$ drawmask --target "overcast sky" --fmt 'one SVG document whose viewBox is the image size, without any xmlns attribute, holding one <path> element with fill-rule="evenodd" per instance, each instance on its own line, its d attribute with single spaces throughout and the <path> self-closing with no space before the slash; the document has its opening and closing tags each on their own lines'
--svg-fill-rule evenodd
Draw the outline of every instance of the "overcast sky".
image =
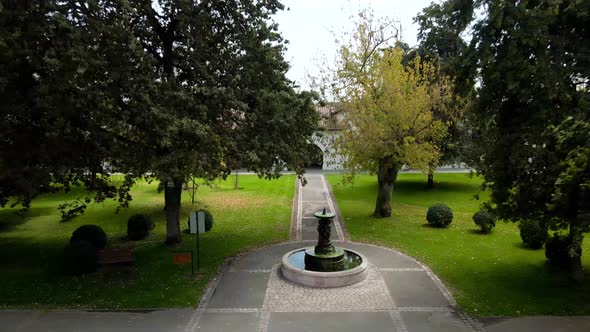
<svg viewBox="0 0 590 332">
<path fill-rule="evenodd" d="M 400 22 L 402 27 L 402 40 L 412 46 L 416 45 L 417 26 L 413 22 L 413 17 L 432 2 L 432 0 L 283 0 L 282 3 L 289 9 L 278 13 L 274 18 L 278 25 L 283 37 L 289 41 L 288 49 L 285 55 L 286 60 L 290 63 L 291 68 L 287 74 L 288 78 L 295 81 L 299 85 L 304 88 L 308 87 L 306 72 L 316 73 L 319 65 L 318 59 L 324 55 L 329 60 L 334 58 L 336 45 L 332 31 L 339 35 L 343 32 L 353 30 L 353 21 L 349 18 L 364 8 L 372 8 L 377 17 L 388 17 Z"/>
</svg>

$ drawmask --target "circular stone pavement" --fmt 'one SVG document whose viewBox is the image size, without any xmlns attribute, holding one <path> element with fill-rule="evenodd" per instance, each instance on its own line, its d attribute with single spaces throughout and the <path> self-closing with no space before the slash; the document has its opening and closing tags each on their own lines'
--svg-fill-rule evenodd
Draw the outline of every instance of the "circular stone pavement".
<svg viewBox="0 0 590 332">
<path fill-rule="evenodd" d="M 367 279 L 357 284 L 338 288 L 312 288 L 293 283 L 283 278 L 279 269 L 282 257 L 286 252 L 301 247 L 313 245 L 312 241 L 277 244 L 233 259 L 223 270 L 207 290 L 187 327 L 187 331 L 278 331 L 282 332 L 297 331 L 372 331 L 481 331 L 480 325 L 460 310 L 449 292 L 440 281 L 426 266 L 407 256 L 391 249 L 351 242 L 333 242 L 339 246 L 360 252 L 366 256 L 369 264 L 369 273 Z"/>
</svg>

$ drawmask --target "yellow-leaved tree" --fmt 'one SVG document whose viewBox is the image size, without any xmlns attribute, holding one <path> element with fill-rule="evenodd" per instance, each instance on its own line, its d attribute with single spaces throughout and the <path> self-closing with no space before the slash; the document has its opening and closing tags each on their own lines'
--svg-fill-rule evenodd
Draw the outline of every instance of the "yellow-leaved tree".
<svg viewBox="0 0 590 332">
<path fill-rule="evenodd" d="M 350 171 L 352 176 L 361 171 L 377 174 L 378 180 L 378 191 L 374 215 L 381 217 L 391 217 L 391 202 L 393 189 L 398 173 L 403 165 L 413 168 L 427 170 L 429 165 L 436 164 L 440 157 L 439 144 L 446 136 L 449 123 L 445 122 L 433 112 L 453 114 L 460 112 L 454 105 L 451 85 L 448 78 L 440 75 L 436 66 L 416 56 L 408 62 L 404 60 L 405 51 L 400 42 L 396 41 L 394 45 L 389 45 L 389 41 L 394 40 L 396 35 L 387 32 L 392 25 L 381 22 L 376 22 L 366 13 L 361 13 L 356 29 L 349 41 L 340 45 L 336 67 L 331 73 L 329 81 L 329 93 L 343 106 L 342 135 L 336 142 L 336 151 L 344 157 L 344 167 Z"/>
</svg>

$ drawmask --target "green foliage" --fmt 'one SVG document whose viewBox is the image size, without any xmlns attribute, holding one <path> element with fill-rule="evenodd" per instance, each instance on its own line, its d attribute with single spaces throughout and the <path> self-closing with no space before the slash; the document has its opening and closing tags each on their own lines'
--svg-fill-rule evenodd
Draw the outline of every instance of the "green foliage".
<svg viewBox="0 0 590 332">
<path fill-rule="evenodd" d="M 438 174 L 438 184 L 433 190 L 424 190 L 425 175 L 402 173 L 398 179 L 394 194 L 392 218 L 384 219 L 371 217 L 377 179 L 368 175 L 359 175 L 352 186 L 341 183 L 341 176 L 334 174 L 327 175 L 344 218 L 345 225 L 352 241 L 369 243 L 393 248 L 418 259 L 433 271 L 451 291 L 459 306 L 471 315 L 483 317 L 494 316 L 565 315 L 590 315 L 590 279 L 588 275 L 581 283 L 572 284 L 569 276 L 562 273 L 554 273 L 547 265 L 544 250 L 522 250 L 517 224 L 498 222 L 492 233 L 484 237 L 478 232 L 474 231 L 473 214 L 480 209 L 481 201 L 489 199 L 489 192 L 479 190 L 483 178 L 476 176 L 470 177 L 465 174 L 449 173 Z M 452 208 L 454 215 L 452 227 L 441 232 L 440 228 L 424 227 L 424 215 L 429 206 L 437 202 L 444 202 Z M 586 236 L 582 253 L 582 262 L 585 269 L 590 269 L 590 237 Z M 481 200 L 472 199 L 477 192 Z"/>
<path fill-rule="evenodd" d="M 441 228 L 448 227 L 451 223 L 453 219 L 453 213 L 450 207 L 442 203 L 437 203 L 430 207 L 427 212 L 426 217 L 429 224 L 435 227 L 439 227 Z"/>
<path fill-rule="evenodd" d="M 301 175 L 307 140 L 317 126 L 317 115 L 314 109 L 315 94 L 297 90 L 285 75 L 289 66 L 282 56 L 286 45 L 271 17 L 284 6 L 274 0 L 257 3 L 243 0 L 221 1 L 158 1 L 158 6 L 144 1 L 99 1 L 82 7 L 77 0 L 49 0 L 41 2 L 13 1 L 4 3 L 0 15 L 0 99 L 6 101 L 1 110 L 0 145 L 0 207 L 9 203 L 27 207 L 32 198 L 46 192 L 67 191 L 74 185 L 83 184 L 91 191 L 61 206 L 63 219 L 70 219 L 88 209 L 88 200 L 98 202 L 113 198 L 125 208 L 131 199 L 130 188 L 137 179 L 148 178 L 174 182 L 173 193 L 165 195 L 172 242 L 180 242 L 177 216 L 180 185 L 192 176 L 210 179 L 227 176 L 236 163 L 267 178 L 276 178 L 286 166 Z M 113 171 L 126 174 L 124 182 L 111 182 L 108 177 Z"/>
<path fill-rule="evenodd" d="M 474 222 L 480 229 L 482 233 L 487 234 L 485 233 L 490 233 L 492 230 L 496 225 L 496 221 L 493 215 L 489 212 L 484 210 L 480 210 L 474 214 L 472 218 Z"/>
<path fill-rule="evenodd" d="M 79 275 L 91 273 L 97 271 L 97 254 L 96 249 L 92 243 L 84 240 L 77 240 L 79 241 L 72 242 L 65 248 L 63 266 L 65 274 L 75 275 Z"/>
<path fill-rule="evenodd" d="M 447 76 L 440 74 L 437 64 L 422 58 L 418 55 L 409 60 L 406 56 L 407 47 L 396 38 L 397 34 L 391 21 L 376 19 L 371 11 L 362 11 L 349 40 L 340 40 L 335 67 L 324 73 L 322 78 L 323 88 L 343 107 L 342 134 L 335 144 L 337 152 L 344 157 L 344 167 L 351 172 L 346 175 L 351 179 L 358 171 L 365 171 L 378 175 L 380 185 L 374 214 L 383 217 L 391 216 L 391 193 L 397 173 L 403 165 L 424 170 L 438 163 L 441 154 L 439 144 L 448 134 L 449 121 L 445 119 L 454 117 L 460 110 L 453 101 L 453 88 Z"/>
<path fill-rule="evenodd" d="M 536 249 L 540 249 L 547 240 L 547 231 L 545 227 L 538 221 L 534 220 L 522 220 L 519 224 L 520 236 L 522 240 L 529 248 Z"/>
<path fill-rule="evenodd" d="M 142 214 L 135 214 L 128 219 L 127 226 L 127 237 L 131 240 L 141 240 L 146 238 L 154 227 L 155 226 L 150 217 L 146 215 Z"/>
<path fill-rule="evenodd" d="M 70 241 L 70 245 L 80 241 L 85 241 L 93 245 L 96 250 L 103 249 L 106 245 L 107 240 L 107 236 L 103 229 L 96 225 L 82 225 L 75 230 L 72 234 Z"/>
<path fill-rule="evenodd" d="M 132 188 L 133 199 L 128 210 L 114 213 L 117 203 L 109 200 L 102 204 L 90 204 L 84 215 L 77 218 L 75 222 L 59 223 L 60 213 L 54 207 L 65 200 L 74 199 L 87 191 L 82 187 L 75 187 L 68 193 L 47 194 L 33 200 L 30 209 L 21 217 L 15 214 L 19 208 L 0 208 L 0 273 L 3 277 L 3 284 L 0 288 L 0 307 L 13 309 L 26 308 L 43 310 L 52 308 L 99 309 L 196 307 L 208 285 L 218 274 L 218 270 L 226 259 L 240 252 L 288 240 L 295 175 L 285 175 L 278 179 L 269 181 L 261 179 L 254 175 L 241 175 L 241 183 L 244 188 L 238 191 L 233 190 L 233 180 L 215 180 L 215 186 L 206 186 L 204 179 L 198 179 L 199 189 L 197 204 L 204 206 L 215 216 L 215 225 L 209 233 L 200 235 L 201 257 L 201 269 L 198 280 L 186 277 L 190 272 L 190 265 L 179 266 L 172 264 L 171 257 L 176 251 L 189 251 L 195 249 L 196 235 L 185 235 L 186 242 L 171 249 L 162 244 L 166 237 L 166 226 L 163 195 L 157 193 L 157 182 L 147 183 L 143 181 Z M 109 236 L 108 246 L 113 249 L 129 247 L 130 243 L 125 241 L 128 217 L 138 213 L 149 214 L 156 225 L 148 238 L 133 246 L 134 263 L 123 269 L 106 269 L 78 278 L 61 275 L 55 271 L 62 266 L 65 245 L 76 228 L 83 224 L 95 224 L 104 229 Z M 188 218 L 189 206 L 181 210 L 180 217 L 183 221 Z M 183 202 L 190 200 L 189 192 L 183 191 Z"/>
<path fill-rule="evenodd" d="M 587 86 L 590 79 L 590 1 L 504 1 L 491 0 L 487 1 L 446 1 L 439 6 L 434 5 L 424 12 L 421 20 L 425 23 L 422 36 L 442 49 L 449 38 L 440 38 L 448 33 L 459 39 L 462 33 L 473 36 L 467 49 L 459 54 L 458 60 L 454 62 L 454 71 L 463 73 L 466 81 L 478 80 L 480 84 L 469 116 L 470 134 L 467 141 L 473 143 L 469 150 L 469 162 L 484 176 L 496 214 L 503 219 L 516 221 L 528 219 L 544 223 L 550 230 L 568 230 L 574 247 L 582 244 L 584 231 L 588 229 L 587 221 L 590 177 L 589 156 L 590 91 Z M 580 257 L 576 257 L 577 267 L 571 271 L 581 278 Z M 474 5 L 481 11 L 481 15 L 474 16 Z M 572 250 L 573 255 L 580 250 Z"/>
<path fill-rule="evenodd" d="M 581 256 L 580 247 L 578 246 L 572 246 L 572 240 L 569 236 L 561 235 L 557 233 L 547 239 L 545 246 L 545 255 L 551 265 L 556 267 L 565 268 L 570 267 L 573 261 L 573 257 L 577 257 Z M 571 250 L 575 250 L 572 253 Z"/>
</svg>

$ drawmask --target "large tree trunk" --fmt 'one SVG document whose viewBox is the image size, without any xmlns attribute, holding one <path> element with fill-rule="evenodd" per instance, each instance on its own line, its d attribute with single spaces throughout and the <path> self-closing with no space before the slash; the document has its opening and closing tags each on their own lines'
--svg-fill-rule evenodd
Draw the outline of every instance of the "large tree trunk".
<svg viewBox="0 0 590 332">
<path fill-rule="evenodd" d="M 380 160 L 378 170 L 378 192 L 374 214 L 373 215 L 377 217 L 390 217 L 392 209 L 391 206 L 391 201 L 393 189 L 400 167 L 396 165 L 392 165 L 385 160 Z"/>
<path fill-rule="evenodd" d="M 165 201 L 166 219 L 167 223 L 166 228 L 167 232 L 166 243 L 168 245 L 175 245 L 181 243 L 182 241 L 180 229 L 180 223 L 179 219 L 180 215 L 182 189 L 183 179 L 175 178 L 177 179 L 168 180 L 165 185 Z"/>
<path fill-rule="evenodd" d="M 433 168 L 429 168 L 428 175 L 427 184 L 427 188 L 431 189 L 434 188 L 434 170 Z"/>
</svg>

